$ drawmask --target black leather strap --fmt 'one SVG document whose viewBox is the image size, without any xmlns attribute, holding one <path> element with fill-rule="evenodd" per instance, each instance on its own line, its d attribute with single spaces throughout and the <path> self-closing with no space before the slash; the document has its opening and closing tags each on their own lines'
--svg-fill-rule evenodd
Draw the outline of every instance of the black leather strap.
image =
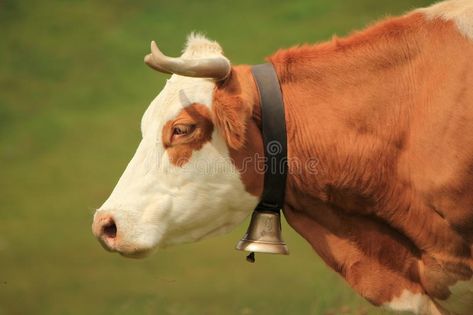
<svg viewBox="0 0 473 315">
<path fill-rule="evenodd" d="M 262 133 L 264 146 L 265 162 L 264 187 L 262 198 L 255 211 L 271 211 L 278 212 L 283 208 L 287 173 L 287 144 L 286 131 L 285 112 L 281 90 L 276 72 L 272 64 L 260 64 L 252 67 L 252 72 L 256 82 L 259 91 L 261 107 Z"/>
</svg>

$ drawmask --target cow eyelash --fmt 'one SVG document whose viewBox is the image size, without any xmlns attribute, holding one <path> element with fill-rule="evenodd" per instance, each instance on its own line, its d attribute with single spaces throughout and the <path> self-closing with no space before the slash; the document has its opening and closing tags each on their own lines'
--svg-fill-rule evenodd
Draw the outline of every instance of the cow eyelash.
<svg viewBox="0 0 473 315">
<path fill-rule="evenodd" d="M 189 134 L 195 129 L 195 125 L 190 125 L 180 124 L 174 126 L 172 132 L 173 136 L 184 136 Z"/>
</svg>

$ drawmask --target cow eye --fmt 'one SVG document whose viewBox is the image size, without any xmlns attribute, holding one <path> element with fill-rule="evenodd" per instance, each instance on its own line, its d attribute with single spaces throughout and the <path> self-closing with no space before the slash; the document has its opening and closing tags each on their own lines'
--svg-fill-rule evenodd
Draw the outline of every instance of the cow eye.
<svg viewBox="0 0 473 315">
<path fill-rule="evenodd" d="M 178 124 L 173 127 L 173 136 L 184 136 L 189 134 L 194 130 L 195 126 L 193 125 Z"/>
</svg>

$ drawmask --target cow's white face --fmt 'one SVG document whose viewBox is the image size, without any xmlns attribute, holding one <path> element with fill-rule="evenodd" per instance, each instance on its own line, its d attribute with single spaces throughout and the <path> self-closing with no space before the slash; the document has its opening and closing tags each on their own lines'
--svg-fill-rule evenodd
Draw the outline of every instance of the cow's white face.
<svg viewBox="0 0 473 315">
<path fill-rule="evenodd" d="M 94 232 L 106 248 L 120 253 L 126 256 L 143 256 L 154 248 L 175 244 L 195 241 L 211 236 L 227 232 L 244 220 L 257 203 L 257 198 L 246 191 L 239 174 L 231 160 L 226 142 L 213 122 L 211 107 L 216 83 L 212 79 L 194 78 L 172 75 L 161 92 L 152 102 L 143 116 L 141 125 L 142 139 L 136 152 L 109 198 L 95 213 L 93 227 Z M 193 43 L 188 43 L 187 54 Z"/>
</svg>

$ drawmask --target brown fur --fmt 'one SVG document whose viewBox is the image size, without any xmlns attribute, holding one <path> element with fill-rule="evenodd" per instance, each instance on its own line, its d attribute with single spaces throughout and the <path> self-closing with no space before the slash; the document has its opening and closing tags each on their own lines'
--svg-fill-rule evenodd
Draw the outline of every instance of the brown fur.
<svg viewBox="0 0 473 315">
<path fill-rule="evenodd" d="M 282 89 L 286 111 L 289 159 L 296 157 L 303 163 L 315 158 L 319 161 L 317 172 L 289 172 L 284 213 L 291 226 L 310 242 L 315 250 L 329 266 L 341 274 L 356 291 L 376 305 L 384 304 L 399 296 L 406 289 L 414 293 L 421 292 L 443 301 L 450 295 L 449 286 L 460 280 L 472 278 L 473 205 L 473 44 L 458 32 L 453 23 L 439 20 L 428 21 L 419 13 L 399 18 L 394 18 L 346 38 L 314 46 L 304 46 L 280 51 L 268 59 L 276 68 Z M 259 127 L 257 92 L 247 67 L 235 67 L 231 78 L 216 89 L 214 104 L 219 128 L 223 129 L 230 147 L 238 152 L 246 142 L 248 150 L 242 156 L 251 154 L 254 130 L 245 132 L 240 129 Z M 242 179 L 252 192 L 261 191 L 262 176 L 242 174 Z"/>
<path fill-rule="evenodd" d="M 232 72 L 230 78 L 225 81 L 218 84 L 214 94 L 214 100 L 212 108 L 214 122 L 228 143 L 231 158 L 237 169 L 240 170 L 241 177 L 247 191 L 256 196 L 262 195 L 262 184 L 263 176 L 262 172 L 258 172 L 256 156 L 263 156 L 263 145 L 262 138 L 259 126 L 260 122 L 260 109 L 257 105 L 259 101 L 258 96 L 255 92 L 256 86 L 252 76 L 250 67 L 246 66 L 238 66 Z"/>
<path fill-rule="evenodd" d="M 162 135 L 163 144 L 169 156 L 171 163 L 177 166 L 182 166 L 187 163 L 195 150 L 200 150 L 205 143 L 210 141 L 214 127 L 211 118 L 210 110 L 205 105 L 199 104 L 193 104 L 186 107 L 178 114 L 176 118 L 166 123 L 163 128 Z M 179 124 L 194 126 L 191 133 L 185 136 L 173 137 L 173 127 Z"/>
</svg>

